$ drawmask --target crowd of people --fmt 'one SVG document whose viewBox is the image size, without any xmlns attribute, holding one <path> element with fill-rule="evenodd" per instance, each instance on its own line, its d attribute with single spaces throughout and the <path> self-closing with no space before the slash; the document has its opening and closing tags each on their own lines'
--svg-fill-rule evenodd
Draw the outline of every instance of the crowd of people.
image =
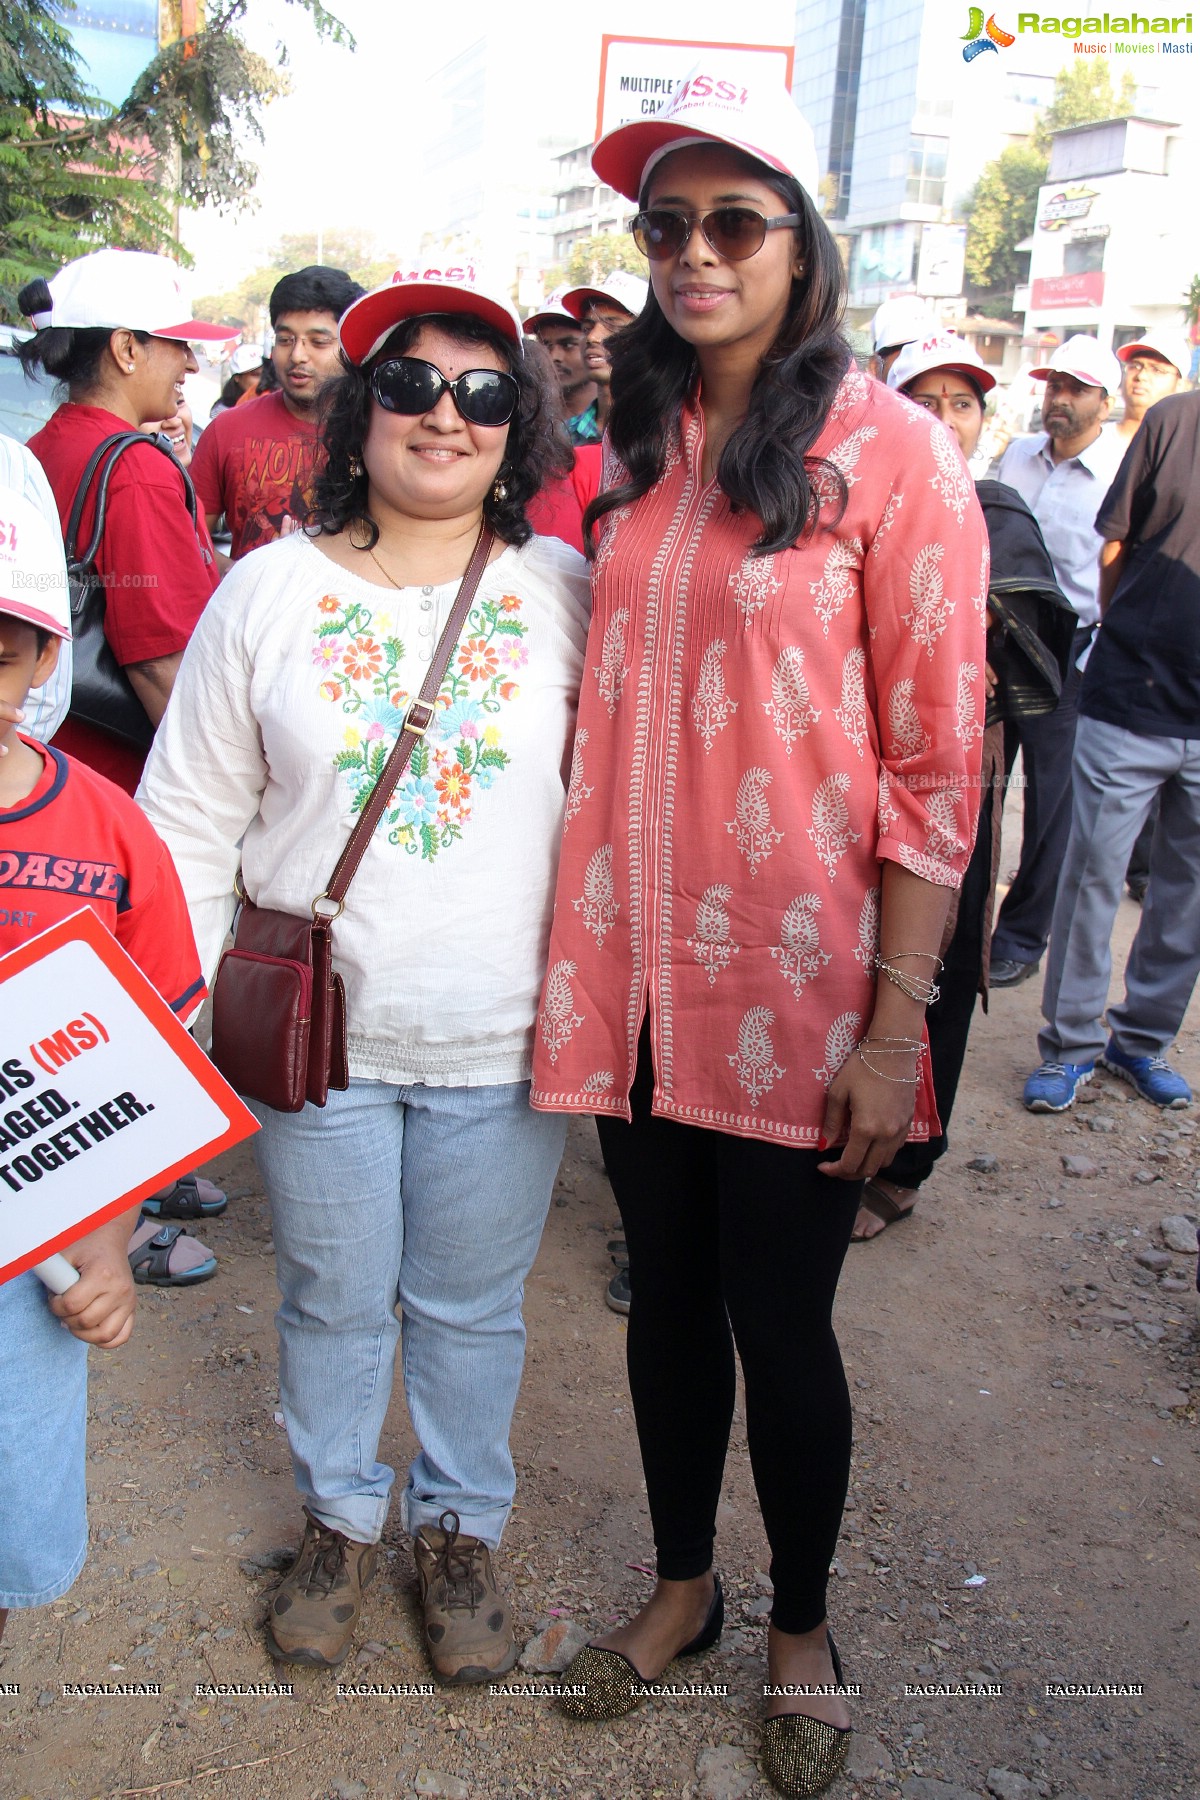
<svg viewBox="0 0 1200 1800">
<path fill-rule="evenodd" d="M 400 1488 L 430 1666 L 446 1684 L 493 1681 L 519 1654 L 497 1559 L 516 1484 L 508 1437 L 524 1361 L 523 1285 L 536 1255 L 570 1115 L 593 1114 L 624 1234 L 610 1303 L 628 1313 L 627 1364 L 658 1564 L 648 1603 L 583 1649 L 563 1674 L 563 1710 L 582 1722 L 620 1717 L 675 1660 L 711 1648 L 724 1625 L 716 1518 L 741 1360 L 753 1477 L 771 1554 L 761 1767 L 783 1795 L 821 1794 L 845 1766 L 852 1723 L 826 1595 L 849 1480 L 852 1410 L 831 1314 L 846 1250 L 906 1217 L 944 1149 L 977 998 L 1046 970 L 1039 1054 L 1025 1106 L 1061 1112 L 1100 1062 L 1157 1107 L 1187 1106 L 1192 1090 L 1167 1057 L 1200 971 L 1200 541 L 1188 493 L 1200 416 L 1177 345 L 1152 333 L 1112 354 L 1072 336 L 1043 365 L 1042 431 L 1008 446 L 995 479 L 971 480 L 994 374 L 964 340 L 909 305 L 880 309 L 869 372 L 848 352 L 841 258 L 818 209 L 813 137 L 785 91 L 759 80 L 724 91 L 703 65 L 658 116 L 614 130 L 594 150 L 599 177 L 639 207 L 631 229 L 648 269 L 557 291 L 526 321 L 466 270 L 405 272 L 372 293 L 324 266 L 284 275 L 272 293 L 270 365 L 232 329 L 188 319 L 172 264 L 119 249 L 85 255 L 21 296 L 34 328 L 20 355 L 63 382 L 63 404 L 26 450 L 0 442 L 0 879 L 2 955 L 85 900 L 186 1023 L 196 1019 L 240 905 L 307 919 L 329 898 L 332 864 L 369 804 L 375 825 L 331 929 L 347 1024 L 346 1067 L 324 1100 L 287 1111 L 250 1096 L 275 1245 L 281 1401 L 301 1511 L 298 1554 L 269 1601 L 266 1644 L 275 1658 L 337 1668 L 353 1648 L 396 1482 L 382 1443 L 397 1354 L 418 1450 Z M 85 1345 L 117 1346 L 132 1330 L 134 1282 L 207 1279 L 216 1263 L 190 1230 L 228 1200 L 193 1175 L 69 1247 L 81 1279 L 52 1299 L 29 1272 L 0 1285 L 0 1616 L 62 1595 L 84 1562 Z M 1144 904 L 1119 1006 L 1107 1007 L 1113 918 L 1140 834 L 1153 819 Z M 229 377 L 194 450 L 181 387 L 198 339 L 229 344 Z M 1002 810 L 1020 753 L 1025 826 L 1019 871 L 994 919 Z M 98 638 L 69 604 L 63 538 L 106 593 Z M 32 1496 L 51 1470 L 61 1497 L 52 1532 Z M 61 871 L 103 867 L 94 892 Z"/>
</svg>

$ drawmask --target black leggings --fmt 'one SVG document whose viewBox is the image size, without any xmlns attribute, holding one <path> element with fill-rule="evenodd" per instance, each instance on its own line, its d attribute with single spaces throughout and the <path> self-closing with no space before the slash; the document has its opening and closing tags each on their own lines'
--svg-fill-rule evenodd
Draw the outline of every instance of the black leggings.
<svg viewBox="0 0 1200 1800">
<path fill-rule="evenodd" d="M 602 1151 L 622 1217 L 630 1264 L 631 1303 L 627 1347 L 628 1370 L 661 1578 L 679 1580 L 697 1577 L 712 1567 L 715 1522 L 735 1398 L 734 1342 L 744 1373 L 749 1455 L 772 1557 L 773 1623 L 788 1634 L 813 1630 L 826 1616 L 826 1586 L 848 1484 L 851 1438 L 850 1397 L 830 1316 L 862 1186 L 818 1175 L 820 1154 L 650 1117 L 653 1072 L 645 1031 L 631 1099 L 633 1122 L 597 1118 Z"/>
</svg>

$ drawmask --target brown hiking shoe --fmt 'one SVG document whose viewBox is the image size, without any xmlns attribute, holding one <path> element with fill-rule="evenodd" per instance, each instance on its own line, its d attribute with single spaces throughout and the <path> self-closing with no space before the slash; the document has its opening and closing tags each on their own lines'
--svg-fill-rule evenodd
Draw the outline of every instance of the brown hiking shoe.
<svg viewBox="0 0 1200 1800">
<path fill-rule="evenodd" d="M 295 1561 L 272 1597 L 267 1620 L 267 1645 L 272 1656 L 300 1663 L 331 1667 L 340 1666 L 348 1653 L 360 1612 L 362 1591 L 374 1574 L 378 1545 L 356 1542 L 318 1522 L 305 1508 L 305 1532 Z"/>
<path fill-rule="evenodd" d="M 477 1537 L 459 1533 L 459 1515 L 450 1510 L 442 1513 L 438 1526 L 422 1526 L 413 1543 L 423 1611 L 423 1634 L 434 1672 L 445 1684 L 484 1683 L 511 1669 L 517 1657 L 511 1608 L 496 1587 L 489 1547 Z"/>
</svg>

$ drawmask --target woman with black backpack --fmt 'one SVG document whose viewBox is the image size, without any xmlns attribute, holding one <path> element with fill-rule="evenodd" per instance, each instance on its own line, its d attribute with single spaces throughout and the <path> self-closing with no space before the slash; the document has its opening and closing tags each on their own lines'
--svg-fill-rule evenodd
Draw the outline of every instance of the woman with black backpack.
<svg viewBox="0 0 1200 1800">
<path fill-rule="evenodd" d="M 175 265 L 164 257 L 107 248 L 66 265 L 50 282 L 34 281 L 18 299 L 37 330 L 17 351 L 27 369 L 40 368 L 63 384 L 67 397 L 29 445 L 47 473 L 66 536 L 85 474 L 92 469 L 76 524 L 75 551 L 80 555 L 97 536 L 93 567 L 104 596 L 103 637 L 118 669 L 109 664 L 110 710 L 90 705 L 76 622 L 76 694 L 57 744 L 133 793 L 151 740 L 168 700 L 183 650 L 220 576 L 204 519 L 197 515 L 188 477 L 167 449 L 152 438 L 133 439 L 144 424 L 175 415 L 182 397 L 184 376 L 197 370 L 192 342 L 227 340 L 237 332 L 188 318 Z M 93 463 L 102 444 L 111 448 Z"/>
</svg>

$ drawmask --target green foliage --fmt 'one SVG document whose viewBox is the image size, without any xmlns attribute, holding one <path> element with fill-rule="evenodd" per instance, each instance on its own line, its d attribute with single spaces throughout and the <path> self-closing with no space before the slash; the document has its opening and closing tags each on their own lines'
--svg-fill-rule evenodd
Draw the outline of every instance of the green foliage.
<svg viewBox="0 0 1200 1800">
<path fill-rule="evenodd" d="M 1187 291 L 1182 298 L 1186 321 L 1191 327 L 1200 324 L 1200 274 L 1195 274 L 1192 278 Z"/>
<path fill-rule="evenodd" d="M 573 246 L 565 263 L 557 268 L 546 270 L 543 279 L 546 293 L 565 282 L 575 286 L 585 286 L 621 269 L 645 279 L 647 275 L 647 264 L 630 235 L 625 232 L 600 234 L 582 239 Z"/>
<path fill-rule="evenodd" d="M 1046 180 L 1047 158 L 1029 144 L 1011 146 L 985 168 L 976 187 L 969 210 L 965 265 L 966 276 L 971 288 L 984 292 L 1007 288 L 1010 293 L 1022 274 L 1015 247 L 1034 229 L 1038 190 Z"/>
<path fill-rule="evenodd" d="M 206 319 L 238 325 L 257 333 L 261 328 L 270 293 L 283 274 L 321 261 L 326 266 L 342 269 L 368 290 L 388 282 L 397 268 L 398 256 L 383 256 L 370 233 L 348 229 L 322 234 L 319 259 L 316 234 L 284 234 L 271 252 L 269 262 L 246 276 L 233 289 L 195 299 L 196 316 Z"/>
<path fill-rule="evenodd" d="M 226 209 L 246 204 L 256 175 L 242 145 L 261 139 L 260 108 L 286 89 L 286 75 L 247 47 L 237 30 L 249 0 L 210 0 L 203 32 L 165 47 L 142 73 L 130 94 L 114 109 L 101 102 L 87 83 L 69 31 L 76 0 L 7 0 L 0 21 L 0 317 L 18 321 L 16 293 L 34 275 L 51 275 L 64 261 L 104 245 L 168 251 L 183 261 L 175 230 L 175 206 L 211 203 Z M 318 34 L 332 42 L 354 47 L 344 27 L 316 0 L 288 0 L 308 14 Z"/>
<path fill-rule="evenodd" d="M 1114 82 L 1112 69 L 1107 57 L 1074 58 L 1056 77 L 1054 96 L 1039 118 L 1033 134 L 1033 144 L 1041 151 L 1048 152 L 1052 133 L 1072 126 L 1128 116 L 1133 112 L 1136 99 L 1136 84 L 1131 70 L 1123 69 L 1119 82 Z"/>
</svg>

